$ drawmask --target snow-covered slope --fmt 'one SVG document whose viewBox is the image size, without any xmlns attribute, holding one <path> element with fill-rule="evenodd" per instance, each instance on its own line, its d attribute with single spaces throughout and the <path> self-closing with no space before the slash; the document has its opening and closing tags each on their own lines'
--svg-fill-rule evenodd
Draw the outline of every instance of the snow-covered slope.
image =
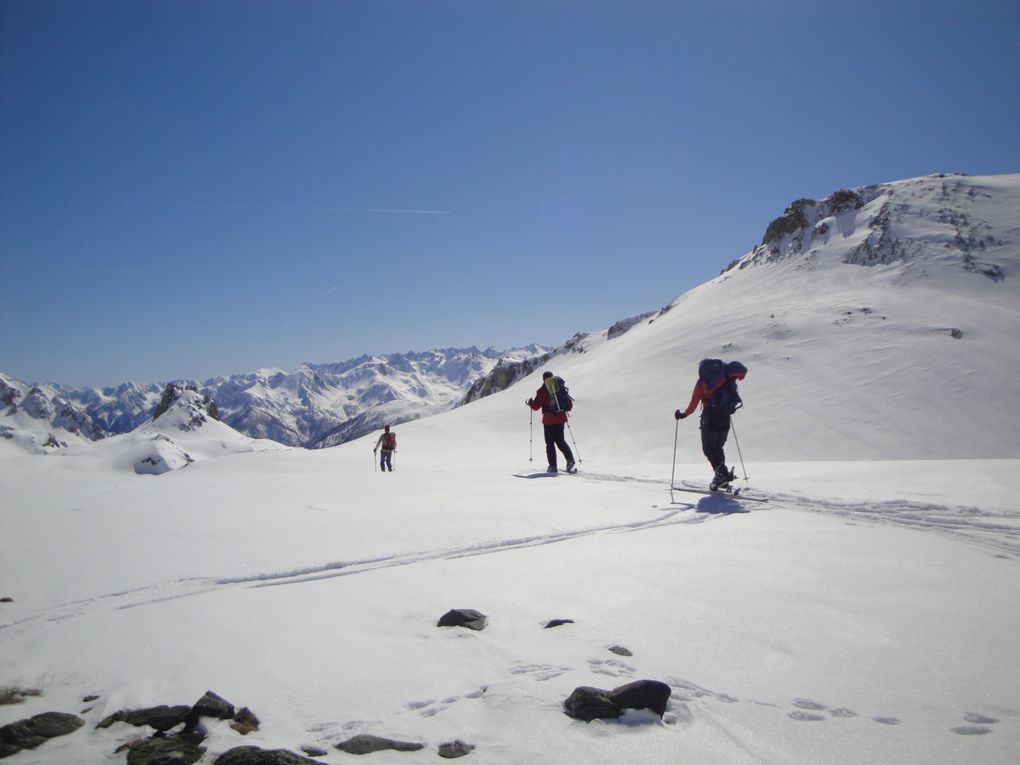
<svg viewBox="0 0 1020 765">
<path fill-rule="evenodd" d="M 610 460 L 631 449 L 635 462 L 659 461 L 672 446 L 673 410 L 687 405 L 702 357 L 738 359 L 751 369 L 741 388 L 746 407 L 734 418 L 740 444 L 749 460 L 906 459 L 1020 456 L 1020 407 L 1010 406 L 1007 392 L 1020 372 L 1020 345 L 1015 340 L 1020 323 L 1020 174 L 994 177 L 934 176 L 839 193 L 815 205 L 802 202 L 803 225 L 769 226 L 786 232 L 737 260 L 717 278 L 677 298 L 662 311 L 612 340 L 606 332 L 592 334 L 546 366 L 566 378 L 576 402 L 573 427 L 593 458 Z M 692 460 L 699 454 L 696 419 L 680 423 L 680 456 Z M 534 376 L 506 394 L 523 400 L 539 384 Z M 481 429 L 479 439 L 509 424 L 502 421 Z M 821 439 L 798 437 L 807 432 L 823 434 Z"/>
</svg>

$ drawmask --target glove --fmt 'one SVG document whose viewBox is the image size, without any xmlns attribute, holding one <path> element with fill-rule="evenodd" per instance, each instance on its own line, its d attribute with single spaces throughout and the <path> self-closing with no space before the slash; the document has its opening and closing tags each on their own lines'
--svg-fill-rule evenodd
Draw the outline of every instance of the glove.
<svg viewBox="0 0 1020 765">
<path fill-rule="evenodd" d="M 676 420 L 680 420 L 684 419 L 687 415 L 685 413 L 681 412 L 678 408 L 675 412 L 675 416 Z"/>
</svg>

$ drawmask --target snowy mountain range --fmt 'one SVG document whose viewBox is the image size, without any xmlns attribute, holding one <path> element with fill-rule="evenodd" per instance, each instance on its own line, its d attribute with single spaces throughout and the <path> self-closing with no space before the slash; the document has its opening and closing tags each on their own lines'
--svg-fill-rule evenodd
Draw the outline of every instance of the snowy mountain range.
<svg viewBox="0 0 1020 765">
<path fill-rule="evenodd" d="M 728 265 L 716 279 L 681 296 L 660 311 L 626 319 L 601 332 L 579 333 L 555 350 L 535 346 L 504 352 L 471 348 L 364 357 L 336 364 L 305 364 L 290 373 L 270 368 L 242 375 L 179 383 L 215 400 L 222 421 L 249 438 L 268 439 L 290 446 L 327 447 L 353 440 L 388 423 L 397 424 L 445 411 L 505 389 L 552 359 L 580 355 L 606 342 L 627 345 L 620 338 L 657 323 L 669 311 L 683 314 L 682 328 L 660 341 L 663 360 L 686 357 L 737 356 L 752 368 L 750 395 L 769 405 L 761 426 L 803 427 L 808 421 L 826 423 L 833 435 L 827 456 L 875 456 L 873 432 L 900 424 L 893 454 L 931 456 L 965 453 L 994 457 L 1013 444 L 1018 417 L 992 404 L 1009 371 L 1020 369 L 1020 357 L 1011 331 L 1017 324 L 1017 211 L 1020 207 L 1016 175 L 981 177 L 939 175 L 834 192 L 823 200 L 798 199 L 766 227 L 762 243 Z M 132 431 L 150 418 L 167 384 L 125 384 L 104 389 L 27 384 L 0 375 L 0 394 L 5 406 L 0 436 L 37 452 Z M 920 387 L 940 392 L 946 404 L 937 421 L 919 410 L 911 395 Z M 835 343 L 846 350 L 834 365 L 819 368 L 812 361 L 812 348 Z M 998 358 L 1003 377 L 975 376 L 984 356 Z M 942 439 L 942 419 L 955 424 L 966 441 Z M 659 387 L 646 368 L 635 385 Z M 814 457 L 786 442 L 777 452 Z M 676 396 L 675 368 L 669 367 L 669 391 Z M 606 369 L 611 381 L 629 377 Z M 598 366 L 590 357 L 580 373 Z M 847 422 L 851 402 L 856 420 Z M 631 389 L 618 391 L 623 402 Z M 574 380 L 571 390 L 584 397 Z"/>
<path fill-rule="evenodd" d="M 397 424 L 443 411 L 459 404 L 469 386 L 497 366 L 547 354 L 547 349 L 536 346 L 501 352 L 472 348 L 367 356 L 332 364 L 305 364 L 291 372 L 269 369 L 200 381 L 186 380 L 145 384 L 130 382 L 106 388 L 74 388 L 57 384 L 30 385 L 0 374 L 0 401 L 8 414 L 0 419 L 1 431 L 36 452 L 132 431 L 150 419 L 169 385 L 193 389 L 215 400 L 221 420 L 249 438 L 270 439 L 286 445 L 319 448 L 343 443 L 389 423 Z"/>
</svg>

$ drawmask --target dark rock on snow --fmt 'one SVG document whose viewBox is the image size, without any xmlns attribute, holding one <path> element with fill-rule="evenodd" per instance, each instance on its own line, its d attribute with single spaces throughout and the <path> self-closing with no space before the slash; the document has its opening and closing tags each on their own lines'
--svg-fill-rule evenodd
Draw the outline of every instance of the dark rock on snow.
<svg viewBox="0 0 1020 765">
<path fill-rule="evenodd" d="M 0 727 L 0 758 L 5 758 L 25 749 L 34 749 L 52 738 L 69 734 L 84 725 L 84 720 L 76 715 L 58 712 L 47 712 Z"/>
<path fill-rule="evenodd" d="M 409 742 L 402 742 L 366 734 L 360 734 L 336 745 L 337 748 L 350 754 L 366 754 L 390 749 L 404 752 L 420 750 L 424 748 L 424 744 Z"/>
<path fill-rule="evenodd" d="M 184 722 L 191 711 L 192 707 L 183 705 L 171 706 L 161 705 L 156 707 L 134 710 L 121 710 L 112 714 L 105 718 L 98 724 L 96 728 L 107 728 L 117 722 L 123 722 L 138 727 L 147 725 L 158 731 L 167 731 Z"/>
<path fill-rule="evenodd" d="M 604 690 L 588 686 L 581 686 L 576 688 L 564 702 L 565 713 L 572 718 L 588 722 L 597 719 L 616 719 L 622 714 L 622 710 L 617 707 L 609 697 L 609 693 Z"/>
<path fill-rule="evenodd" d="M 323 765 L 322 763 L 283 749 L 271 750 L 265 750 L 252 746 L 231 748 L 215 760 L 214 765 Z"/>
<path fill-rule="evenodd" d="M 649 709 L 661 717 L 664 713 L 671 691 L 669 685 L 660 681 L 650 680 L 639 680 L 616 688 L 610 691 L 586 686 L 577 687 L 564 702 L 564 711 L 570 717 L 587 722 L 596 719 L 615 719 L 620 717 L 626 709 Z"/>
<path fill-rule="evenodd" d="M 216 719 L 232 719 L 235 714 L 235 706 L 212 691 L 207 691 L 193 706 L 187 716 L 189 727 L 197 723 L 199 717 L 208 717 Z"/>
<path fill-rule="evenodd" d="M 127 756 L 127 765 L 191 765 L 201 759 L 206 750 L 177 736 L 157 736 L 143 741 L 129 749 Z"/>
<path fill-rule="evenodd" d="M 574 623 L 574 619 L 553 619 L 546 624 L 544 628 L 547 629 Z"/>
<path fill-rule="evenodd" d="M 437 626 L 444 627 L 465 627 L 474 630 L 479 631 L 485 628 L 487 617 L 479 611 L 472 609 L 452 609 L 442 616 L 439 620 Z"/>
<path fill-rule="evenodd" d="M 454 741 L 441 744 L 438 751 L 440 757 L 448 759 L 452 759 L 462 757 L 467 755 L 475 748 L 474 745 L 468 744 L 459 740 Z"/>
</svg>

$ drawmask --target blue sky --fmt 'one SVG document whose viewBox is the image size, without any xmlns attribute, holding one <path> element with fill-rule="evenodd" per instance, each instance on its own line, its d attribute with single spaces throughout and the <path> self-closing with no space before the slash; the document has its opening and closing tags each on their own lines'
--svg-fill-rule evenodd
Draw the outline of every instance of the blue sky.
<svg viewBox="0 0 1020 765">
<path fill-rule="evenodd" d="M 471 345 L 560 344 L 576 331 L 602 329 L 620 318 L 659 307 L 704 281 L 759 242 L 767 224 L 798 197 L 821 198 L 841 188 L 947 171 L 987 174 L 1020 171 L 1020 6 L 1013 2 L 848 2 L 763 0 L 724 2 L 405 0 L 0 1 L 0 370 L 22 380 L 87 385 L 165 381 L 343 360 L 357 355 Z"/>
</svg>

